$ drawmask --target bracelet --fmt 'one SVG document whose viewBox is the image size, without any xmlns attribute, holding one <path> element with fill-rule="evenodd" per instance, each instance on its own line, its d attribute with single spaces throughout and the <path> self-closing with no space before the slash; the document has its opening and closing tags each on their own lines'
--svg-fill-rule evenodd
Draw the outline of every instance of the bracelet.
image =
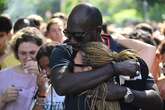
<svg viewBox="0 0 165 110">
<path fill-rule="evenodd" d="M 46 96 L 38 95 L 39 98 L 46 98 Z"/>
<path fill-rule="evenodd" d="M 41 98 L 45 98 L 46 96 L 45 91 L 44 93 L 40 92 L 39 92 L 37 96 Z"/>
<path fill-rule="evenodd" d="M 36 102 L 36 105 L 41 105 L 39 106 L 43 105 L 42 106 L 46 104 L 42 103 Z"/>
<path fill-rule="evenodd" d="M 36 104 L 39 105 L 45 105 L 45 98 L 40 98 L 38 97 L 36 101 Z"/>
</svg>

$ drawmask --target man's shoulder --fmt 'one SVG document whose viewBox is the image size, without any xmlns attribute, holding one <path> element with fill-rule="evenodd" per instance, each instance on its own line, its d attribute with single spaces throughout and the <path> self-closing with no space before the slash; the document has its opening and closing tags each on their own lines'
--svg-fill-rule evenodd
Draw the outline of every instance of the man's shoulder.
<svg viewBox="0 0 165 110">
<path fill-rule="evenodd" d="M 73 51 L 72 46 L 65 44 L 61 44 L 63 45 L 59 45 L 54 48 L 50 57 L 50 68 L 54 68 L 66 66 L 70 65 L 70 61 L 71 63 L 73 59 Z"/>
<path fill-rule="evenodd" d="M 60 44 L 62 45 L 58 45 L 53 49 L 53 53 L 60 52 L 72 52 L 72 46 L 70 45 L 64 44 Z"/>
<path fill-rule="evenodd" d="M 65 43 L 63 44 L 62 44 L 55 46 L 55 49 L 60 49 L 58 48 L 63 49 L 72 49 L 72 46 Z"/>
</svg>

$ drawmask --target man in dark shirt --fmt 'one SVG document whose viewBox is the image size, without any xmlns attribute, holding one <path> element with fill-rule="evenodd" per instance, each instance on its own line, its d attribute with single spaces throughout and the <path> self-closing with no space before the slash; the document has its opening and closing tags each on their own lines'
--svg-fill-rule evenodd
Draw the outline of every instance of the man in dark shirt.
<svg viewBox="0 0 165 110">
<path fill-rule="evenodd" d="M 138 63 L 132 60 L 128 60 L 120 62 L 114 64 L 110 62 L 110 63 L 100 68 L 93 71 L 80 72 L 75 74 L 73 70 L 74 62 L 74 58 L 78 50 L 79 44 L 88 42 L 95 41 L 101 42 L 101 34 L 102 16 L 100 12 L 97 8 L 92 6 L 88 4 L 78 4 L 72 11 L 68 19 L 67 27 L 65 33 L 69 39 L 68 43 L 56 47 L 53 52 L 50 59 L 51 75 L 51 81 L 56 92 L 60 95 L 66 95 L 65 104 L 65 110 L 89 110 L 90 105 L 90 101 L 83 92 L 89 89 L 95 88 L 95 87 L 104 82 L 106 82 L 114 77 L 114 75 L 122 75 L 133 76 L 137 75 L 137 71 L 140 71 L 140 67 Z M 145 85 L 148 86 L 146 90 L 140 91 L 128 88 L 123 86 L 112 84 L 108 85 L 108 89 L 109 91 L 106 98 L 108 100 L 123 100 L 123 103 L 130 104 L 135 107 L 144 110 L 161 110 L 162 104 L 160 97 L 154 89 L 153 86 L 153 82 Z M 122 106 L 121 106 L 123 110 L 131 110 Z M 113 46 L 115 46 L 115 42 L 112 42 Z"/>
</svg>

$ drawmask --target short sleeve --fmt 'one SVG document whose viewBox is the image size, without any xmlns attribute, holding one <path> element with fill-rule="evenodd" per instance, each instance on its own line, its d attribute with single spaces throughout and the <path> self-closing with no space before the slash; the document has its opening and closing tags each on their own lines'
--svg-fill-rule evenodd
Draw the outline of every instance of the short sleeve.
<svg viewBox="0 0 165 110">
<path fill-rule="evenodd" d="M 59 45 L 54 48 L 51 54 L 50 59 L 50 66 L 51 70 L 54 69 L 58 68 L 62 68 L 63 66 L 68 67 L 70 66 L 73 60 L 73 51 L 71 46 L 70 45 L 66 45 L 62 44 L 64 45 Z"/>
<path fill-rule="evenodd" d="M 126 48 L 120 44 L 118 43 L 110 36 L 110 49 L 113 51 L 120 52 L 126 49 L 128 48 Z"/>
</svg>

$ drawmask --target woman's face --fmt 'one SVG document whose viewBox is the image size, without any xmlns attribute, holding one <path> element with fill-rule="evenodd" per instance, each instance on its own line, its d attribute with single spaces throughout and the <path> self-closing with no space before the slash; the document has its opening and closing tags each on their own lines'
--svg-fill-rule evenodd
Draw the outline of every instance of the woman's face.
<svg viewBox="0 0 165 110">
<path fill-rule="evenodd" d="M 43 70 L 43 69 L 47 71 L 48 69 L 49 71 L 49 60 L 48 56 L 42 56 L 39 60 L 39 64 L 42 70 Z"/>
<path fill-rule="evenodd" d="M 58 42 L 62 43 L 60 42 L 64 42 L 62 41 L 64 36 L 63 32 L 64 28 L 62 23 L 58 22 L 60 23 L 55 23 L 51 25 L 47 34 L 48 37 L 52 40 Z M 62 21 L 61 20 L 61 22 L 62 22 Z"/>
<path fill-rule="evenodd" d="M 45 74 L 49 77 L 50 73 L 49 64 L 49 60 L 48 56 L 43 56 L 40 58 L 38 64 L 39 62 L 41 72 Z"/>
<path fill-rule="evenodd" d="M 24 42 L 20 44 L 18 48 L 18 59 L 20 60 L 21 64 L 26 64 L 27 60 L 30 59 L 35 59 L 36 54 L 39 48 L 39 46 L 31 42 Z"/>
</svg>

